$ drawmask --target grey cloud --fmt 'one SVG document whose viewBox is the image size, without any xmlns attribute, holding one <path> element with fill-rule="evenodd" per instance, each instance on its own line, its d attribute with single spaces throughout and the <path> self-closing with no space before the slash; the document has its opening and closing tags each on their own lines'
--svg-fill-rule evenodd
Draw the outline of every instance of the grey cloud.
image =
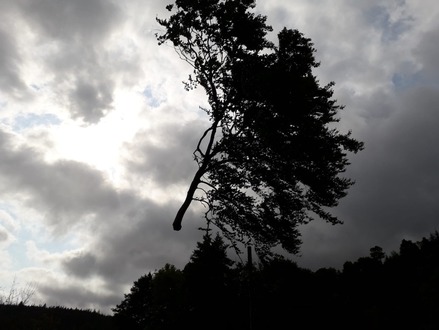
<svg viewBox="0 0 439 330">
<path fill-rule="evenodd" d="M 9 31 L 7 33 L 7 27 L 0 23 L 0 46 L 1 44 L 0 53 L 0 88 L 3 93 L 7 93 L 12 96 L 21 98 L 24 96 L 29 96 L 26 86 L 21 78 L 20 67 L 19 68 L 20 60 L 20 55 L 18 52 L 16 43 L 13 34 Z M 1 15 L 0 19 L 2 19 Z"/>
<path fill-rule="evenodd" d="M 119 27 L 125 14 L 122 8 L 112 1 L 96 0 L 78 0 L 74 1 L 66 0 L 55 1 L 51 0 L 17 1 L 17 12 L 21 13 L 21 18 L 32 30 L 37 32 L 38 40 L 34 47 L 41 50 L 37 59 L 55 78 L 53 86 L 61 104 L 68 107 L 74 118 L 82 119 L 87 123 L 97 123 L 112 107 L 115 74 L 116 68 L 105 46 L 113 31 Z"/>
<path fill-rule="evenodd" d="M 69 97 L 70 101 L 70 105 L 73 110 L 73 116 L 81 118 L 90 123 L 97 123 L 104 115 L 106 110 L 111 109 L 113 87 L 111 83 L 95 82 L 80 80 L 76 82 L 75 89 L 71 91 Z"/>
<path fill-rule="evenodd" d="M 437 214 L 439 214 L 439 172 L 439 153 L 436 147 L 439 136 L 439 118 L 436 113 L 439 106 L 439 90 L 420 87 L 414 91 L 406 92 L 392 104 L 395 108 L 390 116 L 380 121 L 376 120 L 360 138 L 367 144 L 365 150 L 353 157 L 352 162 L 347 174 L 357 181 L 335 212 L 345 224 L 333 227 L 317 223 L 309 228 L 303 228 L 304 237 L 303 256 L 299 261 L 311 267 L 326 265 L 341 266 L 341 262 L 368 254 L 368 249 L 374 245 L 380 245 L 389 253 L 393 250 L 397 250 L 400 242 L 404 238 L 417 240 L 438 229 Z M 370 106 L 379 106 L 371 101 Z"/>
<path fill-rule="evenodd" d="M 189 260 L 190 253 L 195 246 L 195 242 L 201 238 L 201 233 L 196 229 L 203 224 L 201 216 L 197 216 L 189 210 L 185 219 L 185 229 L 179 233 L 172 231 L 171 224 L 178 205 L 172 202 L 166 205 L 159 205 L 145 201 L 139 201 L 135 204 L 127 206 L 125 211 L 106 219 L 110 225 L 101 229 L 93 244 L 87 251 L 74 257 L 62 261 L 63 268 L 70 274 L 82 279 L 92 276 L 99 276 L 105 279 L 108 287 L 116 290 L 123 284 L 131 282 L 136 279 L 135 277 L 162 267 L 167 262 L 181 267 L 183 263 Z"/>
<path fill-rule="evenodd" d="M 179 204 L 171 201 L 161 205 L 147 199 L 139 197 L 128 191 L 117 191 L 107 184 L 99 172 L 83 164 L 71 161 L 60 161 L 50 164 L 45 163 L 35 150 L 13 146 L 12 136 L 0 131 L 0 153 L 2 157 L 0 164 L 0 194 L 25 194 L 29 205 L 46 214 L 46 219 L 50 228 L 62 232 L 73 228 L 78 222 L 91 221 L 89 228 L 94 237 L 86 244 L 81 252 L 73 256 L 69 255 L 60 261 L 63 269 L 67 274 L 85 280 L 96 276 L 105 280 L 109 290 L 122 290 L 122 286 L 131 282 L 144 273 L 160 268 L 167 262 L 181 266 L 181 261 L 187 261 L 196 242 L 202 235 L 196 229 L 204 224 L 201 215 L 197 216 L 189 210 L 185 219 L 186 225 L 182 232 L 173 232 L 171 224 Z M 59 292 L 45 290 L 46 294 L 63 295 L 71 292 L 66 289 Z M 84 297 L 90 293 L 84 292 Z M 85 300 L 78 300 L 79 304 Z"/>
<path fill-rule="evenodd" d="M 112 1 L 98 0 L 21 0 L 19 3 L 28 20 L 40 29 L 43 34 L 51 38 L 63 40 L 69 40 L 82 39 L 94 41 L 98 41 L 104 36 L 111 32 L 115 25 L 120 20 L 120 9 Z"/>
<path fill-rule="evenodd" d="M 358 170 L 359 181 L 362 177 L 363 193 L 368 195 L 368 210 L 365 203 L 358 200 L 356 204 L 361 209 L 372 218 L 380 219 L 381 235 L 386 236 L 390 234 L 385 232 L 391 230 L 402 235 L 410 233 L 418 235 L 435 229 L 436 217 L 439 208 L 435 202 L 439 196 L 439 176 L 437 172 L 439 165 L 439 155 L 435 147 L 439 138 L 438 128 L 439 120 L 435 113 L 439 103 L 438 91 L 421 89 L 402 97 L 400 105 L 402 113 L 395 115 L 387 125 L 383 125 L 380 133 L 376 132 L 375 136 L 368 141 L 370 151 L 359 157 L 361 163 L 361 174 Z M 376 226 L 371 226 L 372 231 L 376 230 Z M 358 222 L 359 227 L 363 226 Z"/>
<path fill-rule="evenodd" d="M 117 192 L 105 181 L 101 173 L 85 164 L 73 161 L 60 161 L 50 164 L 46 163 L 34 149 L 14 147 L 11 136 L 4 132 L 0 132 L 0 151 L 1 155 L 0 170 L 1 193 L 5 195 L 11 193 L 21 193 L 27 195 L 27 204 L 45 212 L 46 212 L 46 219 L 55 229 L 63 231 L 86 217 L 101 212 L 112 212 L 120 206 L 124 199 L 129 199 L 130 193 Z"/>
<path fill-rule="evenodd" d="M 168 185 L 177 184 L 188 181 L 195 172 L 197 166 L 194 161 L 192 154 L 204 130 L 208 127 L 208 123 L 196 120 L 185 123 L 175 123 L 162 126 L 158 126 L 149 131 L 140 133 L 136 137 L 131 145 L 127 146 L 132 155 L 127 162 L 128 168 L 134 173 L 149 177 L 161 185 Z M 160 136 L 160 142 L 155 142 L 156 138 Z"/>
<path fill-rule="evenodd" d="M 371 5 L 363 14 L 367 21 L 376 26 L 378 30 L 382 31 L 382 38 L 383 42 L 390 42 L 395 41 L 400 38 L 403 33 L 407 31 L 411 27 L 414 22 L 414 18 L 407 15 L 403 15 L 397 19 L 392 19 L 389 10 L 389 8 L 382 4 L 377 5 Z M 394 11 L 398 11 L 403 12 L 407 4 L 403 1 L 395 4 L 397 6 L 391 9 Z"/>
<path fill-rule="evenodd" d="M 0 229 L 0 242 L 4 242 L 8 240 L 9 236 L 8 232 L 5 230 L 1 228 Z"/>
<path fill-rule="evenodd" d="M 173 264 L 181 269 L 188 260 L 197 242 L 203 234 L 196 229 L 203 224 L 203 219 L 190 210 L 186 215 L 184 229 L 178 233 L 172 230 L 171 224 L 178 205 L 172 202 L 165 205 L 159 205 L 146 201 L 138 200 L 135 204 L 127 205 L 124 211 L 106 218 L 106 226 L 101 228 L 96 234 L 91 245 L 82 253 L 74 257 L 62 260 L 61 264 L 66 274 L 84 283 L 80 290 L 87 290 L 87 281 L 96 277 L 104 281 L 104 288 L 114 295 L 97 295 L 93 296 L 91 292 L 78 295 L 68 296 L 69 290 L 56 290 L 45 292 L 51 300 L 61 296 L 67 302 L 74 306 L 83 305 L 90 301 L 99 300 L 99 304 L 108 310 L 121 301 L 128 285 L 130 285 L 142 275 L 160 269 L 167 263 Z M 94 288 L 89 288 L 92 292 Z"/>
<path fill-rule="evenodd" d="M 439 31 L 430 31 L 423 36 L 419 43 L 418 47 L 414 52 L 417 57 L 422 64 L 423 65 L 421 74 L 423 78 L 423 83 L 438 86 L 439 84 L 438 78 L 439 74 L 439 49 L 437 45 L 439 44 Z"/>
<path fill-rule="evenodd" d="M 80 254 L 73 256 L 66 260 L 63 260 L 62 264 L 64 267 L 67 273 L 72 274 L 78 277 L 85 278 L 89 277 L 89 276 L 93 275 L 96 268 L 96 258 L 89 252 L 84 252 Z"/>
</svg>

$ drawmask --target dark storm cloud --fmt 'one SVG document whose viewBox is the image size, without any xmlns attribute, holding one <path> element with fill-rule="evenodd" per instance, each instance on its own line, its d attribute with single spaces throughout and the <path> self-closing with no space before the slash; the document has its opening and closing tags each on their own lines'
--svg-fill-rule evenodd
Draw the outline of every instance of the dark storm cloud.
<svg viewBox="0 0 439 330">
<path fill-rule="evenodd" d="M 429 230 L 435 230 L 438 219 L 433 214 L 438 214 L 439 206 L 435 201 L 439 199 L 439 152 L 435 146 L 439 140 L 439 117 L 437 113 L 439 106 L 439 90 L 424 88 L 419 88 L 406 93 L 399 98 L 397 111 L 368 138 L 368 150 L 358 157 L 356 166 L 361 167 L 356 174 L 362 181 L 362 193 L 367 196 L 369 212 L 359 212 L 368 215 L 372 218 L 379 218 L 383 235 L 387 237 L 386 231 L 391 230 L 402 235 L 412 233 L 416 236 Z M 363 210 L 366 211 L 364 203 L 359 202 L 357 206 L 363 205 Z M 376 226 L 370 225 L 371 230 L 375 232 Z"/>
<path fill-rule="evenodd" d="M 346 225 L 357 234 L 349 236 L 354 239 L 348 242 L 355 246 L 355 239 L 378 243 L 389 249 L 396 249 L 402 238 L 419 239 L 439 228 L 439 203 L 439 152 L 436 146 L 439 139 L 439 87 L 439 59 L 437 47 L 432 46 L 439 38 L 439 33 L 435 31 L 424 35 L 414 53 L 418 62 L 423 66 L 417 74 L 417 80 L 407 76 L 406 88 L 400 90 L 397 85 L 393 96 L 370 99 L 368 104 L 364 103 L 365 113 L 373 114 L 378 109 L 387 109 L 380 112 L 387 115 L 370 120 L 366 130 L 361 133 L 366 144 L 366 149 L 354 158 L 350 173 L 357 181 L 357 185 L 340 208 L 341 213 L 351 224 Z"/>
<path fill-rule="evenodd" d="M 107 220 L 111 225 L 100 230 L 100 236 L 87 251 L 63 260 L 62 265 L 67 273 L 82 279 L 86 279 L 92 276 L 99 276 L 105 279 L 109 288 L 133 281 L 135 277 L 162 267 L 166 262 L 180 266 L 189 260 L 190 251 L 195 247 L 195 242 L 201 238 L 201 234 L 196 228 L 203 225 L 202 218 L 189 211 L 185 219 L 186 227 L 184 231 L 177 233 L 172 230 L 171 223 L 178 205 L 174 203 L 169 203 L 165 205 L 159 205 L 146 201 L 138 201 L 136 205 L 128 206 L 125 211 Z"/>
<path fill-rule="evenodd" d="M 362 255 L 367 255 L 370 248 L 375 245 L 382 246 L 388 254 L 393 250 L 398 250 L 402 238 L 418 240 L 439 228 L 439 171 L 439 152 L 436 146 L 439 139 L 439 117 L 437 111 L 439 107 L 439 89 L 420 87 L 403 93 L 393 102 L 387 102 L 386 106 L 394 106 L 388 116 L 370 121 L 367 131 L 363 131 L 360 138 L 367 144 L 365 150 L 353 157 L 347 175 L 356 180 L 356 184 L 351 188 L 348 195 L 334 211 L 345 224 L 334 227 L 317 223 L 309 228 L 303 228 L 304 235 L 303 258 L 298 260 L 309 267 L 330 266 L 341 266 L 344 261 L 355 259 Z M 380 103 L 371 101 L 369 106 L 380 106 Z"/>
</svg>

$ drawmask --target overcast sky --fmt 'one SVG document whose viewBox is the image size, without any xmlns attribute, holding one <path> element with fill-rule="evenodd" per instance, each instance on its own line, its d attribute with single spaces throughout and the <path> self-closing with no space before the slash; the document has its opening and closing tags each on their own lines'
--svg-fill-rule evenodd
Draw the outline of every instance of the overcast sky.
<svg viewBox="0 0 439 330">
<path fill-rule="evenodd" d="M 154 35 L 162 29 L 155 21 L 156 17 L 167 17 L 164 0 L 0 0 L 0 288 L 7 292 L 14 278 L 20 287 L 32 281 L 37 284 L 36 302 L 108 311 L 121 301 L 135 279 L 168 263 L 183 267 L 202 234 L 196 229 L 203 224 L 201 207 L 193 207 L 186 217 L 182 232 L 173 232 L 171 224 L 196 168 L 192 155 L 197 139 L 209 123 L 198 107 L 207 103 L 202 90 L 185 92 L 182 82 L 191 71 L 169 45 L 158 46 Z M 439 87 L 439 5 L 436 0 L 368 0 L 258 0 L 257 11 L 268 16 L 268 23 L 277 31 L 284 27 L 296 28 L 313 40 L 321 66 L 315 72 L 322 84 L 335 81 L 335 98 L 347 107 L 341 117 L 340 130 L 352 129 L 354 137 L 365 142 L 365 150 L 351 157 L 352 164 L 346 174 L 357 182 L 334 211 L 345 224 L 333 226 L 317 221 L 302 228 L 304 244 L 297 262 L 305 268 L 342 267 L 344 261 L 367 255 L 371 246 L 379 245 L 388 253 L 397 249 L 402 238 L 417 240 L 438 229 L 439 219 Z"/>
</svg>

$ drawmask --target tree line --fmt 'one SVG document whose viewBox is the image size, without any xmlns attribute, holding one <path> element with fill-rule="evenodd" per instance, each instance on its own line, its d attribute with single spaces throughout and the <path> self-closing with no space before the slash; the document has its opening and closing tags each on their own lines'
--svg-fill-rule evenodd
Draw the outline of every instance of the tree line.
<svg viewBox="0 0 439 330">
<path fill-rule="evenodd" d="M 142 276 L 136 280 L 130 290 L 113 310 L 114 316 L 104 315 L 96 312 L 58 307 L 34 306 L 4 302 L 0 304 L 0 329 L 7 329 L 178 329 L 298 329 L 302 328 L 311 329 L 335 328 L 340 329 L 436 329 L 439 309 L 439 233 L 435 232 L 428 237 L 416 242 L 402 240 L 399 250 L 386 255 L 381 247 L 375 246 L 370 249 L 370 254 L 355 261 L 345 262 L 342 269 L 324 268 L 313 271 L 299 267 L 295 262 L 280 256 L 250 264 L 246 261 L 234 262 L 227 255 L 227 246 L 221 237 L 205 235 L 194 251 L 189 261 L 182 270 L 168 263 L 160 269 Z"/>
<path fill-rule="evenodd" d="M 61 329 L 66 330 L 116 330 L 120 329 L 116 324 L 113 317 L 109 315 L 104 315 L 96 311 L 68 308 L 60 306 L 52 307 L 46 307 L 46 305 L 32 305 L 28 306 L 21 302 L 17 304 L 16 303 L 0 302 L 0 329 L 15 330 L 37 330 L 41 329 L 48 330 L 57 330 Z"/>
<path fill-rule="evenodd" d="M 130 291 L 114 309 L 114 317 L 120 327 L 151 330 L 184 328 L 197 329 L 270 329 L 295 328 L 320 329 L 330 327 L 341 329 L 435 329 L 439 310 L 439 234 L 436 232 L 418 242 L 402 240 L 399 251 L 386 255 L 381 247 L 375 246 L 370 249 L 370 255 L 353 262 L 346 262 L 341 270 L 326 268 L 313 271 L 299 267 L 295 262 L 281 256 L 277 256 L 258 264 L 249 264 L 245 262 L 233 262 L 227 255 L 227 247 L 220 235 L 213 237 L 206 235 L 198 244 L 186 266 L 182 270 L 168 264 L 153 273 L 145 274 L 136 281 Z"/>
</svg>

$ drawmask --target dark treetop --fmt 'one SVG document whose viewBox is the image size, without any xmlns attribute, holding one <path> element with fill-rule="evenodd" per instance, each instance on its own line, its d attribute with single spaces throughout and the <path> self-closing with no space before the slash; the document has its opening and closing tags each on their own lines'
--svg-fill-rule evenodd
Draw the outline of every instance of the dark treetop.
<svg viewBox="0 0 439 330">
<path fill-rule="evenodd" d="M 177 0 L 175 4 L 166 7 L 171 13 L 170 19 L 156 19 L 165 29 L 164 34 L 156 36 L 160 44 L 170 41 L 181 58 L 193 67 L 194 73 L 185 84 L 187 90 L 201 85 L 207 93 L 209 108 L 203 109 L 209 117 L 211 125 L 202 135 L 193 155 L 199 167 L 188 190 L 187 196 L 177 214 L 173 225 L 175 230 L 180 230 L 183 216 L 193 199 L 202 202 L 206 207 L 206 219 L 221 229 L 226 238 L 243 243 L 252 242 L 260 253 L 267 253 L 271 247 L 280 245 L 289 252 L 296 253 L 300 242 L 298 225 L 308 223 L 315 215 L 333 224 L 341 222 L 326 209 L 335 206 L 353 182 L 340 175 L 348 165 L 347 152 L 358 152 L 364 145 L 351 137 L 350 133 L 344 134 L 335 129 L 336 115 L 341 108 L 333 99 L 332 83 L 321 87 L 311 70 L 319 65 L 315 60 L 313 43 L 296 30 L 284 29 L 279 33 L 277 45 L 270 42 L 265 35 L 273 29 L 266 25 L 266 17 L 254 14 L 255 0 Z"/>
</svg>

